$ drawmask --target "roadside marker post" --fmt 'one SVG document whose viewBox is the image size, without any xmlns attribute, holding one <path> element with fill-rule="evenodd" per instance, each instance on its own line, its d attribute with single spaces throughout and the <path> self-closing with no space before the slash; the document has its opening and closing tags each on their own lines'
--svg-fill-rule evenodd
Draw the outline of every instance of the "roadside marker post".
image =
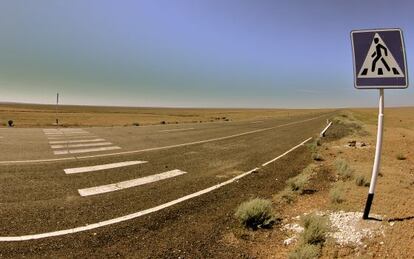
<svg viewBox="0 0 414 259">
<path fill-rule="evenodd" d="M 60 125 L 59 124 L 58 115 L 58 111 L 59 97 L 59 93 L 57 93 L 56 100 L 56 107 L 55 111 L 56 115 L 56 126 Z"/>
<path fill-rule="evenodd" d="M 353 55 L 354 73 L 354 85 L 356 89 L 379 89 L 379 105 L 376 148 L 371 180 L 367 199 L 363 215 L 363 219 L 368 219 L 374 196 L 377 178 L 380 168 L 381 153 L 383 136 L 384 102 L 384 89 L 404 89 L 408 87 L 408 80 L 407 67 L 403 37 L 401 29 L 375 29 L 373 30 L 355 30 L 351 32 L 351 38 Z"/>
</svg>

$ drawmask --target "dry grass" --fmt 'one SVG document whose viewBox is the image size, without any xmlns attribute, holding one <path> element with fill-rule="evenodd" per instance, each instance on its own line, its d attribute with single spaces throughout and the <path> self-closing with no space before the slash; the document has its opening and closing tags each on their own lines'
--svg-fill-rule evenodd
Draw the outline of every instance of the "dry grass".
<svg viewBox="0 0 414 259">
<path fill-rule="evenodd" d="M 290 253 L 288 258 L 291 259 L 310 259 L 319 258 L 320 254 L 320 250 L 321 250 L 319 246 L 312 245 L 308 244 L 303 244 L 305 245 L 298 246 L 294 251 Z"/>
<path fill-rule="evenodd" d="M 304 230 L 301 235 L 300 242 L 303 244 L 320 245 L 324 243 L 326 238 L 326 234 L 328 230 L 327 223 L 326 219 L 324 217 L 314 214 L 309 214 L 302 218 L 302 224 L 304 228 Z"/>
<path fill-rule="evenodd" d="M 306 174 L 301 174 L 297 176 L 289 179 L 286 182 L 290 190 L 299 194 L 303 194 L 304 191 L 306 186 L 309 184 L 310 176 Z"/>
<path fill-rule="evenodd" d="M 295 110 L 277 109 L 215 109 L 211 108 L 207 109 L 189 108 L 150 108 L 120 107 L 77 106 L 60 105 L 58 115 L 60 123 L 64 126 L 130 126 L 134 124 L 145 125 L 153 125 L 158 124 L 165 120 L 165 124 L 207 122 L 224 121 L 235 121 L 276 118 L 286 118 L 293 116 L 315 115 L 329 110 L 311 110 L 299 109 Z M 56 122 L 55 105 L 18 104 L 0 104 L 0 126 L 5 126 L 8 120 L 13 120 L 17 127 L 37 127 L 51 126 Z"/>
<path fill-rule="evenodd" d="M 335 166 L 338 173 L 339 178 L 343 180 L 351 180 L 353 177 L 353 173 L 354 173 L 353 169 L 351 169 L 347 161 L 343 159 L 337 159 L 335 162 Z"/>
<path fill-rule="evenodd" d="M 235 216 L 240 222 L 244 226 L 248 228 L 254 229 L 261 228 L 267 228 L 272 226 L 279 217 L 275 216 L 275 215 L 272 209 L 272 204 L 270 200 L 256 198 L 240 204 L 236 211 Z"/>
<path fill-rule="evenodd" d="M 305 230 L 301 233 L 298 245 L 294 251 L 289 254 L 289 258 L 296 258 L 300 259 L 305 258 L 317 258 L 320 256 L 321 250 L 322 245 L 324 244 L 326 239 L 326 235 L 328 231 L 328 226 L 327 221 L 324 217 L 313 214 L 309 214 L 302 218 L 302 224 Z"/>
<path fill-rule="evenodd" d="M 343 182 L 337 182 L 334 186 L 330 191 L 329 195 L 331 203 L 334 204 L 338 204 L 342 203 L 345 199 L 344 197 L 344 193 Z"/>
<path fill-rule="evenodd" d="M 358 176 L 357 176 L 355 180 L 355 184 L 358 186 L 364 186 L 366 187 L 370 185 L 370 183 L 365 176 L 360 175 Z"/>
</svg>

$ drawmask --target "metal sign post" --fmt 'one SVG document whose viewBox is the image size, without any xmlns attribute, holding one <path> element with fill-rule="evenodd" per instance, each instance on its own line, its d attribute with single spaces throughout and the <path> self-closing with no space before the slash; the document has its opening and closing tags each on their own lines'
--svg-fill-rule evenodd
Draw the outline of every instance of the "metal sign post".
<svg viewBox="0 0 414 259">
<path fill-rule="evenodd" d="M 55 112 L 56 118 L 56 126 L 60 125 L 59 124 L 58 115 L 58 111 L 59 97 L 59 93 L 57 93 L 56 102 Z"/>
<path fill-rule="evenodd" d="M 378 118 L 377 135 L 375 155 L 374 162 L 368 195 L 363 215 L 363 219 L 368 219 L 368 218 L 374 195 L 377 179 L 379 172 L 381 156 L 382 145 L 383 133 L 383 122 L 384 112 L 383 114 L 384 106 L 384 89 L 379 89 L 379 107 Z"/>
<path fill-rule="evenodd" d="M 374 30 L 357 30 L 351 32 L 351 39 L 353 52 L 354 70 L 354 86 L 358 89 L 379 89 L 379 105 L 377 135 L 375 155 L 369 191 L 363 215 L 363 219 L 368 219 L 373 200 L 380 167 L 381 154 L 383 135 L 384 101 L 384 89 L 403 89 L 408 87 L 408 80 L 406 59 L 402 31 L 399 29 L 378 29 Z"/>
</svg>

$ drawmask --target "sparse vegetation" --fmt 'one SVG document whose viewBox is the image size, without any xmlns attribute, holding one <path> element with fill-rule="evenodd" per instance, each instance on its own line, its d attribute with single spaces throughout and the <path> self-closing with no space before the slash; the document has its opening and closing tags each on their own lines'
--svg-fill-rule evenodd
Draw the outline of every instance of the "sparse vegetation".
<svg viewBox="0 0 414 259">
<path fill-rule="evenodd" d="M 321 138 L 320 137 L 316 137 L 318 138 L 315 138 L 315 142 L 316 146 L 321 146 L 322 144 Z"/>
<path fill-rule="evenodd" d="M 345 180 L 350 180 L 354 177 L 353 176 L 354 171 L 350 167 L 346 160 L 342 159 L 337 159 L 335 162 L 335 166 L 336 168 L 340 179 Z"/>
<path fill-rule="evenodd" d="M 342 184 L 344 184 L 341 182 L 339 182 L 331 189 L 329 194 L 330 200 L 333 204 L 337 204 L 341 203 L 345 200 L 344 197 L 344 192 Z"/>
<path fill-rule="evenodd" d="M 8 122 L 8 126 L 11 127 L 15 126 L 14 125 L 14 124 L 13 120 L 9 120 Z"/>
<path fill-rule="evenodd" d="M 357 186 L 364 186 L 366 187 L 370 185 L 370 183 L 366 178 L 365 176 L 360 175 L 356 177 L 355 182 Z"/>
<path fill-rule="evenodd" d="M 309 182 L 310 176 L 306 174 L 301 174 L 297 176 L 289 179 L 286 182 L 290 190 L 299 194 L 303 194 L 304 191 L 306 186 Z"/>
<path fill-rule="evenodd" d="M 268 228 L 272 226 L 279 217 L 275 215 L 272 209 L 272 205 L 270 200 L 255 198 L 243 203 L 238 207 L 236 211 L 235 216 L 240 222 L 244 227 L 250 228 L 254 230 L 258 228 Z"/>
<path fill-rule="evenodd" d="M 131 125 L 136 126 L 140 126 L 140 124 L 136 122 L 135 122 Z"/>
<path fill-rule="evenodd" d="M 315 141 L 312 142 L 307 144 L 307 146 L 311 152 L 313 154 L 317 152 L 317 143 L 316 145 Z"/>
<path fill-rule="evenodd" d="M 304 231 L 302 232 L 300 242 L 304 244 L 319 245 L 323 244 L 325 241 L 326 237 L 326 233 L 328 229 L 326 220 L 324 217 L 314 214 L 310 214 L 305 216 L 302 220 Z"/>
<path fill-rule="evenodd" d="M 293 251 L 290 253 L 288 258 L 291 259 L 311 259 L 318 258 L 320 255 L 320 250 L 321 250 L 319 246 L 307 244 L 306 244 L 298 246 L 294 251 Z"/>
<path fill-rule="evenodd" d="M 166 124 L 166 121 L 161 121 L 160 124 Z"/>
<path fill-rule="evenodd" d="M 297 196 L 295 192 L 288 188 L 285 188 L 284 190 L 279 193 L 279 196 L 282 201 L 287 203 L 289 204 L 293 203 L 296 199 L 296 195 Z"/>
<path fill-rule="evenodd" d="M 398 154 L 397 154 L 396 158 L 399 160 L 406 160 L 406 156 L 404 154 L 400 153 Z"/>
<path fill-rule="evenodd" d="M 321 154 L 317 153 L 313 153 L 312 155 L 312 159 L 316 161 L 323 161 L 324 160 Z"/>
<path fill-rule="evenodd" d="M 328 230 L 327 222 L 325 218 L 321 216 L 314 214 L 309 214 L 302 218 L 302 223 L 304 230 L 301 234 L 300 239 L 298 245 L 294 251 L 289 254 L 289 258 L 294 259 L 313 258 L 317 258 L 320 256 L 321 248 L 324 243 L 326 239 L 326 234 Z"/>
</svg>

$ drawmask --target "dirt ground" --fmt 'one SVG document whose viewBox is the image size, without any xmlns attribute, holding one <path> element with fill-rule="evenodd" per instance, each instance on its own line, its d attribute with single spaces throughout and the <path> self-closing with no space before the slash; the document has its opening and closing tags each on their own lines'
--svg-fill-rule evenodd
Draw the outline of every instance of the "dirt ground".
<svg viewBox="0 0 414 259">
<path fill-rule="evenodd" d="M 314 212 L 325 214 L 330 213 L 361 213 L 364 209 L 368 191 L 368 186 L 356 186 L 355 177 L 363 176 L 370 181 L 376 141 L 376 121 L 377 113 L 376 109 L 360 109 L 350 111 L 340 112 L 345 120 L 351 119 L 351 123 L 363 127 L 339 139 L 332 139 L 328 133 L 318 152 L 323 156 L 323 161 L 313 161 L 317 173 L 312 177 L 308 189 L 313 191 L 299 196 L 294 204 L 281 204 L 274 200 L 275 211 L 282 215 L 282 224 L 275 226 L 272 230 L 246 231 L 238 237 L 235 230 L 227 232 L 227 239 L 233 243 L 238 242 L 247 247 L 251 254 L 258 258 L 287 258 L 297 245 L 295 241 L 288 245 L 283 242 L 293 235 L 282 226 L 299 222 L 298 218 L 306 214 Z M 386 109 L 384 138 L 381 165 L 381 173 L 378 179 L 375 196 L 370 215 L 373 219 L 366 221 L 359 218 L 357 224 L 373 230 L 373 234 L 363 237 L 361 243 L 339 244 L 335 238 L 329 237 L 322 248 L 321 258 L 414 258 L 414 160 L 413 156 L 414 136 L 414 108 L 399 108 L 397 109 Z M 339 181 L 335 167 L 335 163 L 339 158 L 348 162 L 353 172 L 352 180 Z M 335 205 L 330 199 L 330 190 L 340 181 L 343 188 L 343 202 Z M 335 131 L 335 126 L 329 129 Z M 345 135 L 343 131 L 338 135 Z M 331 232 L 336 231 L 331 227 Z"/>
<path fill-rule="evenodd" d="M 330 110 L 302 110 L 298 109 L 294 110 L 282 109 L 207 109 L 185 108 L 149 108 L 119 107 L 79 106 L 74 106 L 60 105 L 58 109 L 58 116 L 60 125 L 69 127 L 106 126 L 125 126 L 150 125 L 159 124 L 165 121 L 165 124 L 186 123 L 194 123 L 228 121 L 257 120 L 286 117 L 294 114 L 301 115 L 324 112 Z M 0 103 L 0 127 L 5 127 L 9 120 L 13 120 L 16 127 L 53 127 L 56 119 L 56 107 L 52 105 L 20 104 Z"/>
</svg>

